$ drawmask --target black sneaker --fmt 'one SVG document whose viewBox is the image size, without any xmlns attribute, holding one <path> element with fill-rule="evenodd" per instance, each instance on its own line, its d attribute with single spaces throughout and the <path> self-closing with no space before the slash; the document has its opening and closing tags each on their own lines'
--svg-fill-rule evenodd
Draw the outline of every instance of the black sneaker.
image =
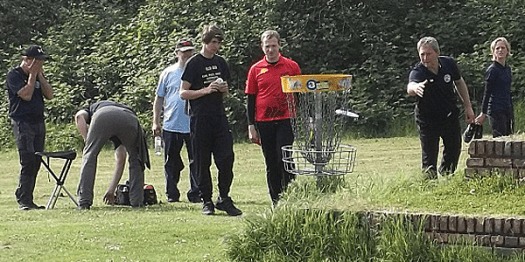
<svg viewBox="0 0 525 262">
<path fill-rule="evenodd" d="M 167 201 L 171 203 L 179 202 L 179 199 L 171 198 L 167 198 Z"/>
<path fill-rule="evenodd" d="M 34 203 L 32 203 L 28 206 L 32 209 L 45 209 L 45 206 L 39 206 Z"/>
<path fill-rule="evenodd" d="M 86 204 L 82 204 L 76 207 L 78 208 L 76 209 L 81 210 L 88 210 L 90 209 L 90 205 Z"/>
<path fill-rule="evenodd" d="M 475 124 L 468 124 L 468 125 L 463 135 L 463 139 L 465 143 L 470 143 L 475 134 L 476 130 L 477 129 Z"/>
<path fill-rule="evenodd" d="M 475 125 L 474 139 L 481 139 L 483 134 L 483 125 Z"/>
<path fill-rule="evenodd" d="M 214 202 L 208 201 L 203 204 L 202 213 L 204 215 L 213 215 L 215 211 L 215 207 L 213 203 Z"/>
<path fill-rule="evenodd" d="M 21 211 L 26 211 L 31 210 L 31 207 L 29 205 L 21 204 L 20 203 L 19 208 Z"/>
<path fill-rule="evenodd" d="M 242 211 L 235 207 L 230 197 L 224 198 L 219 197 L 215 205 L 215 207 L 219 210 L 225 211 L 228 215 L 233 216 L 238 216 L 242 214 Z"/>
</svg>

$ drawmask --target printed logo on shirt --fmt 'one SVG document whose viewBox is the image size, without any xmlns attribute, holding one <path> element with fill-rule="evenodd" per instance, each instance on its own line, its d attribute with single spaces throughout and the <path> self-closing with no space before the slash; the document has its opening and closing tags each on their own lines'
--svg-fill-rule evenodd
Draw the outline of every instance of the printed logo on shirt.
<svg viewBox="0 0 525 262">
<path fill-rule="evenodd" d="M 267 72 L 269 70 L 266 68 L 262 68 L 258 75 L 256 76 L 259 76 Z"/>
<path fill-rule="evenodd" d="M 444 79 L 445 83 L 448 83 L 446 84 L 450 83 L 451 79 L 451 75 L 450 74 L 446 74 L 445 76 L 444 74 Z"/>
</svg>

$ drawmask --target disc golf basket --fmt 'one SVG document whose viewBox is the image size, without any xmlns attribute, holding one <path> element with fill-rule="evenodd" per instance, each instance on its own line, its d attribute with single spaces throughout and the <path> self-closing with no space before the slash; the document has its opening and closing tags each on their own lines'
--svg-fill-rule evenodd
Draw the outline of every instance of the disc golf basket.
<svg viewBox="0 0 525 262">
<path fill-rule="evenodd" d="M 281 77 L 283 92 L 287 94 L 288 107 L 291 113 L 291 121 L 295 139 L 293 144 L 282 147 L 284 164 L 286 171 L 298 175 L 308 175 L 320 177 L 325 176 L 340 176 L 352 172 L 356 158 L 356 148 L 349 145 L 340 145 L 345 121 L 350 117 L 357 119 L 358 115 L 346 109 L 348 102 L 352 79 L 352 75 L 299 75 Z"/>
</svg>

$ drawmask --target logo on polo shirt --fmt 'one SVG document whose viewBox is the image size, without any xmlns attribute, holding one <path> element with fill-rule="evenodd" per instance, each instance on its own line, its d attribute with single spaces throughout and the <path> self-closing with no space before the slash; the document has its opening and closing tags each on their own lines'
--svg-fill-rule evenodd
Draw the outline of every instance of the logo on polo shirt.
<svg viewBox="0 0 525 262">
<path fill-rule="evenodd" d="M 446 74 L 445 76 L 444 74 L 444 79 L 445 83 L 448 83 L 446 84 L 450 83 L 451 79 L 451 75 L 450 74 Z"/>
<path fill-rule="evenodd" d="M 269 70 L 266 68 L 262 68 L 258 75 L 258 76 L 263 74 L 267 72 Z"/>
</svg>

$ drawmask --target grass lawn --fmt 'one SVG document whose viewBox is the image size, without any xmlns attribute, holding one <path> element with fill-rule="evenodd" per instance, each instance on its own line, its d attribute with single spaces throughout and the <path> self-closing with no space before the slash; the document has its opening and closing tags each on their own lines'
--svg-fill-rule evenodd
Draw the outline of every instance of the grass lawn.
<svg viewBox="0 0 525 262">
<path fill-rule="evenodd" d="M 259 146 L 252 144 L 235 144 L 236 161 L 234 169 L 235 177 L 231 195 L 236 204 L 245 214 L 241 217 L 229 217 L 219 210 L 213 217 L 201 216 L 201 204 L 190 204 L 184 197 L 180 203 L 169 203 L 165 201 L 162 157 L 156 156 L 151 151 L 152 169 L 146 171 L 146 182 L 154 185 L 161 204 L 141 209 L 135 209 L 119 206 L 112 207 L 104 204 L 102 198 L 109 181 L 114 165 L 114 159 L 112 150 L 100 153 L 95 188 L 95 201 L 91 211 L 78 212 L 67 197 L 59 198 L 55 209 L 24 212 L 18 210 L 14 195 L 18 180 L 18 156 L 14 149 L 0 154 L 1 163 L 0 176 L 0 261 L 228 261 L 225 252 L 224 237 L 229 234 L 235 234 L 243 228 L 244 218 L 268 212 L 271 206 L 266 186 L 264 161 Z M 485 180 L 474 182 L 464 181 L 462 177 L 466 156 L 466 144 L 463 149 L 457 176 L 430 181 L 423 180 L 419 171 L 420 161 L 419 141 L 417 137 L 403 138 L 375 139 L 360 139 L 345 142 L 357 147 L 357 162 L 354 172 L 344 177 L 345 185 L 334 193 L 312 192 L 304 201 L 305 205 L 334 209 L 354 210 L 373 209 L 494 215 L 509 214 L 516 216 L 525 214 L 525 208 L 520 205 L 518 200 L 523 198 L 520 187 L 507 179 Z M 54 186 L 42 166 L 37 182 L 35 193 L 35 203 L 45 206 Z M 74 162 L 65 186 L 75 195 L 79 176 L 80 156 Z M 187 169 L 184 169 L 179 188 L 183 193 L 189 188 Z M 299 177 L 297 184 L 312 182 L 313 177 Z M 52 159 L 54 170 L 60 170 L 62 160 Z M 293 197 L 287 197 L 288 201 L 293 201 Z"/>
</svg>

